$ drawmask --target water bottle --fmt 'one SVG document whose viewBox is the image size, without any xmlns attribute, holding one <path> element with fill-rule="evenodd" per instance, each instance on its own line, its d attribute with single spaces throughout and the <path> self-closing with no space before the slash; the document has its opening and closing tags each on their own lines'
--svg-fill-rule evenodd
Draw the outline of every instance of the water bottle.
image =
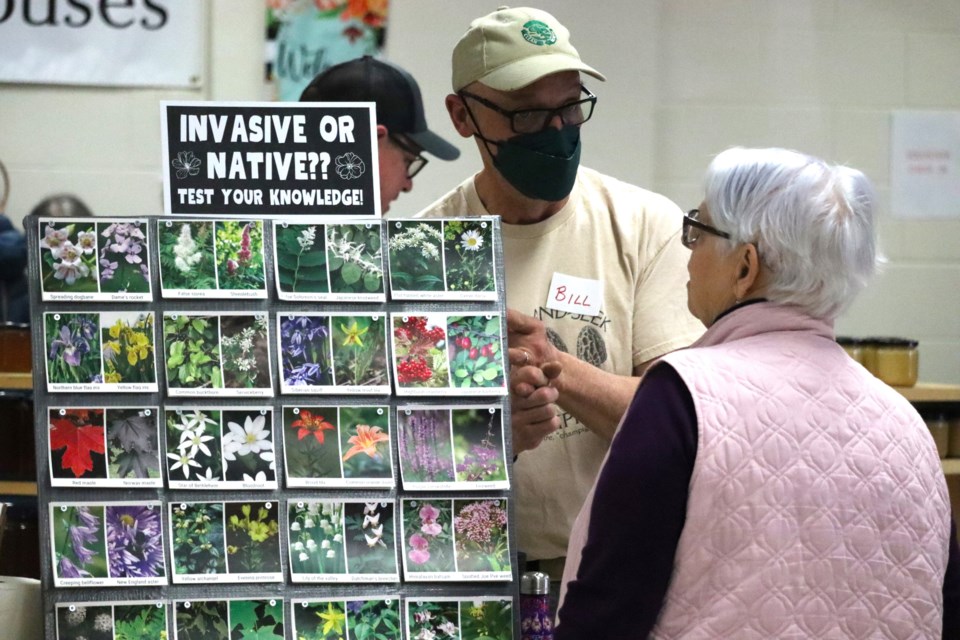
<svg viewBox="0 0 960 640">
<path fill-rule="evenodd" d="M 537 571 L 522 573 L 520 587 L 521 640 L 553 640 L 553 617 L 549 600 L 550 580 L 547 574 Z"/>
</svg>

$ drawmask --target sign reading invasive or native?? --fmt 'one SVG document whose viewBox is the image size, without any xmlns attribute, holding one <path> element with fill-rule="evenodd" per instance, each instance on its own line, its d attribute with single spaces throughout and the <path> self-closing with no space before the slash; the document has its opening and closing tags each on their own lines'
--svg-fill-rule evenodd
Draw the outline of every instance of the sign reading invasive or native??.
<svg viewBox="0 0 960 640">
<path fill-rule="evenodd" d="M 163 102 L 161 116 L 164 163 L 164 201 L 166 214 L 203 215 L 251 215 L 271 217 L 305 214 L 358 217 L 380 217 L 380 209 L 375 107 L 372 103 L 257 103 Z"/>
</svg>

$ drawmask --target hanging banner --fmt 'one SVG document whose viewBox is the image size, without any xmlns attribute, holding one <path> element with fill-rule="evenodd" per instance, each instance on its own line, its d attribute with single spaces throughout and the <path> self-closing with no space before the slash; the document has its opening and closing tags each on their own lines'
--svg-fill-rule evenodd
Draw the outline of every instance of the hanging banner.
<svg viewBox="0 0 960 640">
<path fill-rule="evenodd" d="M 96 0 L 5 0 L 0 3 L 0 82 L 84 85 L 189 87 L 200 85 L 204 42 L 204 3 L 179 0 L 130 0 L 110 3 Z"/>
<path fill-rule="evenodd" d="M 894 113 L 891 139 L 891 214 L 898 218 L 960 218 L 960 112 L 904 111 Z"/>
<path fill-rule="evenodd" d="M 316 75 L 331 66 L 366 55 L 376 56 L 383 47 L 386 31 L 388 0 L 267 0 L 267 28 L 266 79 L 272 86 L 272 96 L 283 101 L 297 101 L 303 90 Z"/>
<path fill-rule="evenodd" d="M 380 217 L 379 174 L 376 140 L 376 119 L 374 103 L 353 103 L 161 102 L 161 123 L 164 159 L 164 209 L 167 214 L 277 217 L 302 214 L 359 217 Z"/>
</svg>

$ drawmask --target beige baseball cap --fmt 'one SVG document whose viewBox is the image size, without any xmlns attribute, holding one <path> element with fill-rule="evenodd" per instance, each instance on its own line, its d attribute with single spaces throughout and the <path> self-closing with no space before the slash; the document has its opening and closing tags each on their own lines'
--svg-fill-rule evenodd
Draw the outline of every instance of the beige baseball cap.
<svg viewBox="0 0 960 640">
<path fill-rule="evenodd" d="M 550 74 L 565 71 L 582 71 L 602 81 L 606 78 L 596 70 L 582 62 L 576 49 L 569 42 L 569 32 L 555 17 L 544 11 L 528 7 L 512 8 L 502 6 L 495 11 L 474 21 L 455 47 L 452 58 L 452 82 L 454 91 L 458 91 L 473 82 L 478 81 L 492 88 L 503 91 L 513 91 L 524 87 Z"/>
</svg>

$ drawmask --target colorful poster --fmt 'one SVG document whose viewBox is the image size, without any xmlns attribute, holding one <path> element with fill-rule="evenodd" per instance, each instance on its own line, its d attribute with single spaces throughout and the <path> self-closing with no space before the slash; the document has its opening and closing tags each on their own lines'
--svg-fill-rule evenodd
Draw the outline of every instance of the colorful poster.
<svg viewBox="0 0 960 640">
<path fill-rule="evenodd" d="M 273 84 L 274 97 L 283 101 L 297 101 L 304 89 L 314 76 L 333 65 L 366 55 L 376 55 L 382 47 L 385 39 L 388 8 L 388 0 L 267 0 L 268 10 L 266 68 L 267 81 Z"/>
</svg>

